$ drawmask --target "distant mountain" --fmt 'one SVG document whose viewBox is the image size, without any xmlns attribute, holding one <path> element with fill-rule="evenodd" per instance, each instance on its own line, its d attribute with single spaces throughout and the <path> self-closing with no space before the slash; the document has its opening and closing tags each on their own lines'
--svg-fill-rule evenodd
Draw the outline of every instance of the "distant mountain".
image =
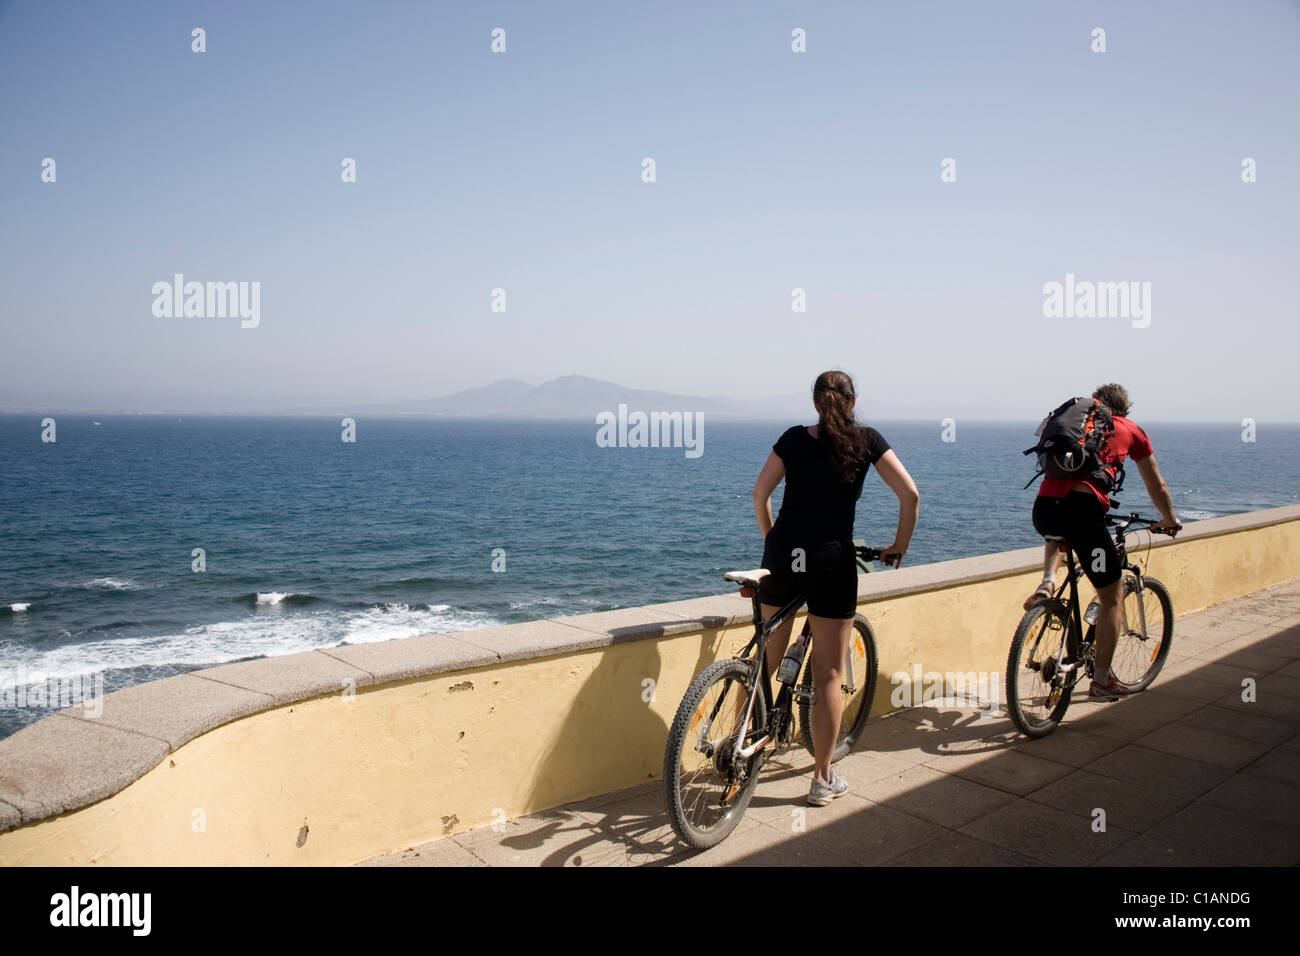
<svg viewBox="0 0 1300 956">
<path fill-rule="evenodd" d="M 627 404 L 629 411 L 670 411 L 699 412 L 719 418 L 746 419 L 782 419 L 803 414 L 809 400 L 797 397 L 757 400 L 741 400 L 718 396 L 679 395 L 662 391 L 629 388 L 615 383 L 578 375 L 568 375 L 534 386 L 517 379 L 503 379 L 490 385 L 469 389 L 439 398 L 359 407 L 353 410 L 358 414 L 478 418 L 543 418 L 592 420 L 601 411 L 617 412 L 618 404 Z"/>
</svg>

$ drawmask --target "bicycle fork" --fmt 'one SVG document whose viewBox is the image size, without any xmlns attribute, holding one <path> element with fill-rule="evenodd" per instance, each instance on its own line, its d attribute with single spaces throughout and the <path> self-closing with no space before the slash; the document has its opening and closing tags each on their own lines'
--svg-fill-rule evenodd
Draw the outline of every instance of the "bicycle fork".
<svg viewBox="0 0 1300 956">
<path fill-rule="evenodd" d="M 759 691 L 758 680 L 754 680 L 754 688 L 749 696 L 741 732 L 737 737 L 733 759 L 733 771 L 738 765 L 736 760 L 747 760 L 770 740 L 770 734 L 766 734 L 748 747 L 742 746 L 749 727 L 757 694 Z"/>
<path fill-rule="evenodd" d="M 1144 589 L 1141 574 L 1135 574 L 1135 588 L 1133 593 L 1137 596 L 1137 601 L 1139 624 L 1139 636 L 1144 642 L 1148 634 L 1145 610 L 1145 601 L 1143 595 Z M 1121 605 L 1121 633 L 1127 633 L 1128 629 L 1127 612 L 1126 607 Z"/>
</svg>

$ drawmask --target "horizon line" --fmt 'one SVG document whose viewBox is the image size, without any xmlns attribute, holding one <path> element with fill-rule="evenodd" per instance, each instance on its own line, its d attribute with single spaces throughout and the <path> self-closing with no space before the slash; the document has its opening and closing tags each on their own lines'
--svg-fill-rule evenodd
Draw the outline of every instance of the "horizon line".
<svg viewBox="0 0 1300 956">
<path fill-rule="evenodd" d="M 371 414 L 343 411 L 335 412 L 243 411 L 145 410 L 93 410 L 64 408 L 18 409 L 0 407 L 0 416 L 61 415 L 120 417 L 163 417 L 182 416 L 214 418 L 323 419 L 332 420 L 340 415 L 371 420 L 405 421 L 415 420 L 470 422 L 549 423 L 594 423 L 595 418 L 572 416 L 456 415 L 421 413 L 385 413 Z M 693 412 L 702 416 L 731 423 L 769 424 L 787 422 L 791 417 L 759 416 L 739 416 L 713 412 Z M 1143 422 L 1179 425 L 1230 425 L 1235 428 L 1242 427 L 1240 420 L 1142 418 Z M 943 424 L 943 418 L 882 416 L 860 419 L 864 424 L 872 421 L 905 424 Z M 1033 421 L 1038 415 L 1024 418 L 968 418 L 954 420 L 977 424 L 1020 424 Z M 1255 419 L 1256 423 L 1275 425 L 1300 425 L 1300 419 Z"/>
</svg>

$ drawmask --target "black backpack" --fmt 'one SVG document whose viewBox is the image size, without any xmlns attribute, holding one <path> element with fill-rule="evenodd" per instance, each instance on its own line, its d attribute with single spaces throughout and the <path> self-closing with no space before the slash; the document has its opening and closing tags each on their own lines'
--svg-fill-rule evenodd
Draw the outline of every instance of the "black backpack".
<svg viewBox="0 0 1300 956">
<path fill-rule="evenodd" d="M 1102 462 L 1101 452 L 1114 432 L 1114 422 L 1110 409 L 1095 398 L 1076 397 L 1067 400 L 1046 416 L 1036 432 L 1040 440 L 1036 445 L 1024 451 L 1025 455 L 1034 454 L 1038 456 L 1038 471 L 1024 487 L 1028 487 L 1041 476 L 1074 481 L 1086 480 L 1105 494 L 1119 491 L 1123 482 L 1122 462 L 1114 473 Z"/>
</svg>

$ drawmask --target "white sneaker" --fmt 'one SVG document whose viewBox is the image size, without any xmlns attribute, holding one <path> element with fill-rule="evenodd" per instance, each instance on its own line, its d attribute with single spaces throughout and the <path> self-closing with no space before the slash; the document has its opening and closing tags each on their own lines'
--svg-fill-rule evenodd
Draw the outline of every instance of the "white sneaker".
<svg viewBox="0 0 1300 956">
<path fill-rule="evenodd" d="M 815 775 L 812 784 L 808 798 L 808 803 L 817 806 L 824 806 L 829 804 L 831 800 L 843 795 L 849 788 L 847 781 L 832 770 L 830 784 Z"/>
</svg>

